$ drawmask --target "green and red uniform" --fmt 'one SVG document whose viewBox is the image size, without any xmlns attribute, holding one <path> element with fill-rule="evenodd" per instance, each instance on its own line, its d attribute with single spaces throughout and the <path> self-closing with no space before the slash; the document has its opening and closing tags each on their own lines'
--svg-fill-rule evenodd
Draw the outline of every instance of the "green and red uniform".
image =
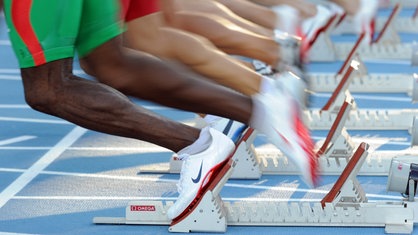
<svg viewBox="0 0 418 235">
<path fill-rule="evenodd" d="M 7 25 L 9 29 L 9 37 L 21 68 L 25 68 L 37 66 L 56 60 L 73 57 L 76 51 L 80 57 L 85 56 L 94 49 L 111 39 L 119 35 L 124 31 L 120 19 L 120 9 L 118 0 L 4 0 L 4 9 Z"/>
</svg>

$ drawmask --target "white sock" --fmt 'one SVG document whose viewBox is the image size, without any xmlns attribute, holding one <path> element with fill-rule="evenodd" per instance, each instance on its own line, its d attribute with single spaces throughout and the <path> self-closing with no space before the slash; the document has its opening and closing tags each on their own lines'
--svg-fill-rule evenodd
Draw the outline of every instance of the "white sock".
<svg viewBox="0 0 418 235">
<path fill-rule="evenodd" d="M 179 159 L 182 160 L 187 157 L 201 152 L 205 150 L 209 147 L 212 142 L 212 137 L 209 131 L 210 127 L 204 127 L 201 131 L 199 137 L 195 142 L 179 151 L 177 154 Z"/>
</svg>

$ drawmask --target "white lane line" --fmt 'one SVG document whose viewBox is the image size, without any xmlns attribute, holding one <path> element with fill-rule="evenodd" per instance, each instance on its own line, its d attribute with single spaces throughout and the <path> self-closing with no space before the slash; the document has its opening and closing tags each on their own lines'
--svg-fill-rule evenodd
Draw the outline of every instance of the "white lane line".
<svg viewBox="0 0 418 235">
<path fill-rule="evenodd" d="M 178 197 L 132 197 L 110 196 L 17 196 L 12 199 L 15 200 L 80 200 L 84 201 L 88 200 L 97 201 L 103 200 L 108 201 L 108 200 L 117 201 L 122 201 L 126 200 L 133 201 L 142 200 L 146 201 L 161 200 L 176 200 Z M 250 198 L 252 197 L 240 198 L 235 197 L 233 198 L 226 197 L 221 199 L 224 201 L 242 201 L 261 202 L 265 201 L 272 202 L 318 202 L 322 200 L 322 199 L 295 198 Z M 373 197 L 385 199 L 401 200 L 405 198 L 400 196 L 380 195 L 373 195 L 367 194 L 368 197 Z M 369 200 L 370 202 L 375 200 Z"/>
<path fill-rule="evenodd" d="M 124 151 L 128 151 L 137 153 L 141 153 L 172 152 L 165 148 L 157 146 L 139 146 L 137 147 L 69 147 L 68 150 L 75 151 L 113 151 L 117 152 Z M 378 144 L 382 145 L 387 144 L 403 146 L 409 146 L 411 145 L 410 141 L 406 138 L 380 138 L 366 137 L 368 138 L 351 137 L 353 141 L 357 143 L 366 142 L 370 144 Z M 53 147 L 47 146 L 0 146 L 0 150 L 47 150 Z M 271 144 L 267 143 L 264 145 L 258 146 L 254 149 L 261 152 L 265 151 L 269 152 L 280 151 Z M 312 139 L 319 141 L 323 141 L 326 137 L 316 136 L 312 136 Z"/>
<path fill-rule="evenodd" d="M 39 123 L 56 124 L 69 124 L 73 125 L 73 124 L 67 121 L 63 120 L 55 120 L 39 119 L 23 118 L 5 117 L 0 117 L 0 121 L 20 122 L 35 123 Z"/>
<path fill-rule="evenodd" d="M 151 110 L 157 110 L 155 111 L 162 110 L 160 111 L 171 110 L 176 110 L 176 109 L 168 107 L 160 106 L 141 105 L 141 107 Z M 22 104 L 0 104 L 0 108 L 31 108 L 28 105 Z M 186 120 L 186 122 L 190 122 L 193 120 Z"/>
<path fill-rule="evenodd" d="M 24 104 L 0 104 L 0 109 L 31 109 L 28 105 Z"/>
<path fill-rule="evenodd" d="M 36 138 L 36 136 L 21 136 L 19 137 L 12 138 L 5 140 L 1 140 L 0 142 L 0 146 L 14 143 L 21 142 L 32 139 Z"/>
<path fill-rule="evenodd" d="M 171 152 L 171 151 L 162 147 L 69 147 L 68 150 L 71 151 L 101 151 L 124 152 L 145 153 L 156 153 Z M 43 146 L 34 147 L 28 146 L 0 146 L 0 150 L 19 150 L 17 151 L 26 150 L 30 151 L 37 150 L 48 150 L 52 148 L 53 147 Z"/>
<path fill-rule="evenodd" d="M 403 102 L 407 102 L 412 103 L 412 98 L 408 97 L 393 97 L 389 96 L 385 97 L 379 96 L 365 95 L 353 94 L 352 96 L 356 99 L 374 100 L 381 101 Z M 319 93 L 314 93 L 313 96 L 325 98 L 329 98 L 331 95 L 332 94 L 326 93 L 327 94 Z"/>
<path fill-rule="evenodd" d="M 9 168 L 0 168 L 0 172 L 10 172 L 17 173 L 21 173 L 26 171 L 26 169 Z"/>
<path fill-rule="evenodd" d="M 366 142 L 370 144 L 378 144 L 383 145 L 387 144 L 403 146 L 410 146 L 411 144 L 411 142 L 406 138 L 396 138 L 372 137 L 361 137 L 351 136 L 351 139 L 355 142 L 357 143 Z M 325 140 L 326 137 L 320 136 L 312 136 L 311 138 L 317 141 L 321 141 Z"/>
<path fill-rule="evenodd" d="M 10 46 L 11 44 L 12 43 L 8 40 L 0 40 L 0 45 L 3 46 Z"/>
<path fill-rule="evenodd" d="M 0 235 L 36 235 L 38 234 L 34 234 L 22 233 L 14 233 L 4 232 L 0 232 Z"/>
<path fill-rule="evenodd" d="M 0 73 L 20 74 L 20 70 L 18 69 L 14 69 L 0 68 Z"/>
<path fill-rule="evenodd" d="M 81 177 L 92 178 L 135 181 L 152 182 L 176 183 L 179 181 L 175 179 L 161 179 L 159 175 L 150 175 L 146 177 L 136 176 L 104 175 L 106 174 L 79 173 L 68 172 L 52 171 L 42 171 L 38 174 L 60 176 Z M 250 185 L 243 183 L 244 184 L 231 183 L 226 183 L 225 187 L 239 188 L 243 188 L 259 190 L 286 191 L 310 193 L 321 194 L 326 194 L 330 191 L 325 190 L 313 189 L 303 189 L 291 187 L 275 186 Z M 402 196 L 398 196 L 375 194 L 366 194 L 367 197 L 387 199 L 402 199 Z M 18 198 L 23 199 L 36 199 L 38 196 L 16 196 L 12 199 Z M 0 168 L 0 173 L 1 171 L 10 172 L 19 172 L 22 170 L 14 169 Z M 90 198 L 90 200 L 102 200 L 101 197 L 96 197 L 82 197 L 85 198 Z M 125 200 L 118 197 L 102 197 L 105 198 L 110 198 L 110 200 Z M 46 199 L 50 198 L 52 199 L 61 197 L 49 196 L 41 196 Z M 77 196 L 72 196 L 68 197 L 64 197 L 68 199 L 79 197 Z M 137 197 L 133 198 L 126 198 L 126 200 L 137 199 Z M 167 199 L 165 196 L 163 199 Z"/>
<path fill-rule="evenodd" d="M 128 180 L 137 181 L 156 182 L 177 183 L 178 180 L 165 179 L 161 179 L 159 175 L 150 176 L 146 177 L 136 176 L 128 176 L 108 175 L 102 174 L 80 173 L 65 172 L 53 171 L 42 171 L 38 174 L 60 176 L 83 177 L 90 178 L 111 179 L 116 180 Z M 301 192 L 309 193 L 326 194 L 329 192 L 325 190 L 309 189 L 300 189 L 288 187 L 266 186 L 255 185 L 226 183 L 224 187 L 246 188 L 264 190 L 284 191 Z M 107 200 L 105 199 L 114 200 L 134 200 L 139 198 L 137 197 L 132 198 L 112 197 L 86 197 L 72 196 L 68 197 L 56 196 L 16 196 L 12 198 L 15 199 L 58 199 L 62 200 L 67 199 L 72 199 L 77 200 L 77 198 L 84 198 L 87 200 Z M 392 199 L 396 200 L 404 198 L 400 196 L 385 195 L 377 194 L 366 194 L 366 196 L 371 198 Z M 8 168 L 0 168 L 0 172 L 23 172 L 26 171 L 22 169 Z M 158 197 L 156 198 L 150 198 L 153 200 L 171 200 L 166 197 Z M 248 200 L 248 198 L 239 198 L 235 200 Z M 269 200 L 282 200 L 280 199 L 274 198 Z M 304 200 L 310 200 L 308 199 L 301 199 Z M 265 198 L 260 200 L 266 200 Z M 300 199 L 294 199 L 297 200 L 302 200 Z"/>
<path fill-rule="evenodd" d="M 20 81 L 21 79 L 21 77 L 17 75 L 4 75 L 0 74 L 0 79 L 3 80 L 15 80 Z"/>
<path fill-rule="evenodd" d="M 393 60 L 377 59 L 369 59 L 368 58 L 367 63 L 373 64 L 371 63 L 384 64 L 389 64 L 394 65 L 392 64 L 403 65 L 411 65 L 411 61 L 407 60 Z"/>
<path fill-rule="evenodd" d="M 0 193 L 0 209 L 11 199 L 18 193 L 56 159 L 84 134 L 87 130 L 83 128 L 77 126 L 68 134 L 60 141 L 49 151 L 36 162 L 26 171 L 21 175 L 12 183 Z"/>
<path fill-rule="evenodd" d="M 14 69 L 0 68 L 0 75 L 1 73 L 10 74 L 16 74 L 20 76 L 19 73 L 20 75 L 20 70 L 18 69 Z M 73 72 L 74 74 L 83 75 L 87 75 L 83 70 L 79 69 L 74 69 Z M 1 44 L 1 39 L 0 42 Z"/>
</svg>

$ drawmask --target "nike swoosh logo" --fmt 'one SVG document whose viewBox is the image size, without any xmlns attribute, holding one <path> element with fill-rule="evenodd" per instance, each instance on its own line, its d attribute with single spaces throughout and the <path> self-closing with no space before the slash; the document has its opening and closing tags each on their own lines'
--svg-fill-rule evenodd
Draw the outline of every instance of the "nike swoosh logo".
<svg viewBox="0 0 418 235">
<path fill-rule="evenodd" d="M 196 178 L 195 179 L 191 178 L 192 182 L 196 184 L 197 183 L 199 182 L 201 177 L 203 164 L 203 159 L 200 166 L 199 172 Z"/>
</svg>

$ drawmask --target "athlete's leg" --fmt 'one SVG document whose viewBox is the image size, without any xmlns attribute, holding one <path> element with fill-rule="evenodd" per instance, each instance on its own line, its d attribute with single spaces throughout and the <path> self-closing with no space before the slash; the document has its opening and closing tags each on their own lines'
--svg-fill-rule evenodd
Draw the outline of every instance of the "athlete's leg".
<svg viewBox="0 0 418 235">
<path fill-rule="evenodd" d="M 262 76 L 254 71 L 251 63 L 236 59 L 219 50 L 209 41 L 201 36 L 177 29 L 169 27 L 164 27 L 164 21 L 161 17 L 161 13 L 156 13 L 127 22 L 128 29 L 124 36 L 128 42 L 127 46 L 131 48 L 146 52 L 162 58 L 172 59 L 180 62 L 188 66 L 195 71 L 221 84 L 248 95 L 252 95 L 259 91 Z"/>
<path fill-rule="evenodd" d="M 72 74 L 72 59 L 68 58 L 52 62 L 36 67 L 22 69 L 21 72 L 26 100 L 29 105 L 36 110 L 56 116 L 64 119 L 86 128 L 104 133 L 143 140 L 160 145 L 176 152 L 193 143 L 199 135 L 200 130 L 170 120 L 147 110 L 131 102 L 125 95 L 106 85 L 96 82 L 80 78 Z"/>
<path fill-rule="evenodd" d="M 156 102 L 164 105 L 194 112 L 209 113 L 233 119 L 245 123 L 249 122 L 252 104 L 250 97 L 239 94 L 225 87 L 220 86 L 180 66 L 174 66 L 170 63 L 140 52 L 136 50 L 127 49 L 121 50 L 121 39 L 118 37 L 107 42 L 94 50 L 84 58 L 87 64 L 100 81 L 118 89 L 128 95 Z"/>
<path fill-rule="evenodd" d="M 269 37 L 273 37 L 274 33 L 271 28 L 266 28 L 262 26 L 255 21 L 248 20 L 237 14 L 232 11 L 226 6 L 217 1 L 211 0 L 176 0 L 177 4 L 178 11 L 200 12 L 204 13 L 213 14 L 224 18 L 230 22 L 242 28 L 261 35 Z M 259 11 L 252 14 L 263 14 L 261 18 L 265 18 L 269 14 L 265 15 L 269 9 L 265 8 L 260 9 L 257 5 L 253 4 L 252 6 L 246 6 L 249 11 Z M 242 0 L 233 4 L 236 5 L 241 5 Z M 266 11 L 260 11 L 264 9 Z"/>
<path fill-rule="evenodd" d="M 245 56 L 250 58 L 257 59 L 275 67 L 280 60 L 279 55 L 279 46 L 272 37 L 266 37 L 242 28 L 223 18 L 216 15 L 196 12 L 190 12 L 180 11 L 175 14 L 175 20 L 169 22 L 169 25 L 178 28 L 189 31 L 207 38 L 215 45 L 222 50 L 229 54 Z"/>
<path fill-rule="evenodd" d="M 244 0 L 243 3 L 247 2 L 251 2 L 259 4 L 267 7 L 271 7 L 281 5 L 288 5 L 293 7 L 298 10 L 299 13 L 302 18 L 307 18 L 315 16 L 316 12 L 316 9 L 315 4 L 309 2 L 305 0 L 248 0 Z M 229 1 L 229 6 L 234 7 L 231 5 L 235 5 L 237 6 L 241 4 L 233 4 L 236 2 L 241 2 L 241 0 L 237 1 L 238 0 L 218 0 L 224 3 Z M 250 13 L 252 12 L 247 12 Z"/>
<path fill-rule="evenodd" d="M 264 6 L 253 3 L 249 1 L 240 0 L 234 1 L 236 0 L 216 0 L 220 3 L 227 7 L 236 14 L 250 21 L 267 28 L 272 30 L 276 28 L 276 14 L 270 9 Z"/>
</svg>

